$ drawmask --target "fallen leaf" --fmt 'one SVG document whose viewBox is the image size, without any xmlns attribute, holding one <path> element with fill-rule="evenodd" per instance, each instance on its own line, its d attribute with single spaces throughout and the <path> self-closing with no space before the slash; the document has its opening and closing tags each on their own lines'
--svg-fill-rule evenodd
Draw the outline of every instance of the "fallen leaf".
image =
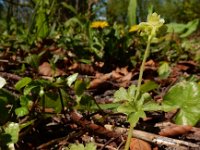
<svg viewBox="0 0 200 150">
<path fill-rule="evenodd" d="M 142 140 L 134 138 L 132 138 L 131 141 L 130 146 L 130 150 L 152 150 L 151 147 L 152 146 L 148 143 Z"/>
<path fill-rule="evenodd" d="M 118 72 L 114 70 L 113 72 L 112 70 L 112 78 L 114 79 L 118 79 L 122 77 L 122 75 Z"/>
<path fill-rule="evenodd" d="M 192 129 L 192 126 L 188 125 L 173 125 L 175 126 L 171 126 L 161 130 L 159 133 L 159 135 L 164 136 L 175 136 L 184 134 L 188 132 Z"/>
<path fill-rule="evenodd" d="M 95 70 L 93 66 L 89 64 L 79 63 L 76 63 L 72 64 L 69 68 L 69 70 L 73 70 L 73 71 L 85 74 L 90 75 L 94 75 L 95 74 Z"/>
<path fill-rule="evenodd" d="M 123 75 L 127 75 L 129 72 L 127 67 L 122 68 L 118 68 L 118 66 L 115 71 L 120 74 Z"/>
<path fill-rule="evenodd" d="M 145 63 L 145 66 L 150 66 L 155 67 L 156 65 L 156 64 L 152 59 L 148 61 Z"/>
<path fill-rule="evenodd" d="M 132 74 L 130 71 L 128 74 L 122 77 L 119 81 L 119 83 L 120 81 L 119 86 L 124 87 L 128 86 L 131 80 L 133 75 Z"/>
<path fill-rule="evenodd" d="M 106 74 L 99 74 L 95 75 L 97 76 L 97 78 L 91 81 L 90 84 L 90 88 L 95 88 L 106 81 L 111 78 L 112 74 L 113 73 L 108 73 Z"/>
<path fill-rule="evenodd" d="M 57 70 L 53 70 L 51 66 L 48 62 L 45 62 L 41 64 L 38 69 L 39 73 L 40 74 L 46 76 L 56 76 L 65 75 L 65 72 L 57 68 L 55 69 Z"/>
</svg>

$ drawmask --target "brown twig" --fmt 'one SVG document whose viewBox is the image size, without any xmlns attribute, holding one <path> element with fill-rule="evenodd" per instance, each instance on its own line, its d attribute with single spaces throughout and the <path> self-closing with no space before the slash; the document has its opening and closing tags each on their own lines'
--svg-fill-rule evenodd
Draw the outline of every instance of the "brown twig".
<svg viewBox="0 0 200 150">
<path fill-rule="evenodd" d="M 199 148 L 199 145 L 184 141 L 174 139 L 150 133 L 138 130 L 134 130 L 132 131 L 133 133 L 133 137 L 147 141 L 155 144 L 168 146 L 171 147 L 178 148 L 179 150 L 188 149 L 188 147 L 195 148 Z M 113 131 L 119 134 L 123 133 L 127 133 L 128 131 L 128 129 L 127 128 L 115 127 L 111 125 L 105 125 L 105 128 L 108 130 Z"/>
<path fill-rule="evenodd" d="M 116 133 L 112 131 L 110 131 L 103 127 L 90 122 L 90 121 L 84 119 L 81 114 L 80 114 L 76 111 L 72 111 L 70 114 L 72 120 L 83 127 L 98 134 L 107 136 L 108 137 L 119 137 L 121 134 Z"/>
<path fill-rule="evenodd" d="M 54 144 L 59 143 L 67 143 L 63 141 L 66 141 L 72 138 L 74 138 L 80 136 L 85 133 L 85 131 L 81 131 L 77 133 L 76 132 L 72 132 L 72 133 L 64 137 L 59 138 L 55 139 L 52 140 L 47 142 L 47 143 L 42 144 L 36 148 L 38 150 L 46 148 Z"/>
<path fill-rule="evenodd" d="M 7 79 L 12 79 L 17 81 L 21 79 L 21 77 L 17 75 L 10 73 L 4 72 L 0 72 L 0 76 L 1 76 Z"/>
</svg>

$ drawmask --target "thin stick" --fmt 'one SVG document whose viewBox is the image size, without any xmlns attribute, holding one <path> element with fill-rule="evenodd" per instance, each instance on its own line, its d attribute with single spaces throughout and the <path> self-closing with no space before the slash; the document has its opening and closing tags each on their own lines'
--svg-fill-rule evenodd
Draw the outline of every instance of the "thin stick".
<svg viewBox="0 0 200 150">
<path fill-rule="evenodd" d="M 52 140 L 47 142 L 48 143 L 44 143 L 40 145 L 36 148 L 38 150 L 46 148 L 52 145 L 56 145 L 55 144 L 60 142 L 60 143 L 64 141 L 66 141 L 70 139 L 74 138 L 81 135 L 85 133 L 85 131 L 81 131 L 77 133 L 75 132 L 73 132 L 68 135 L 67 136 L 55 139 Z"/>
<path fill-rule="evenodd" d="M 190 147 L 193 148 L 198 148 L 200 147 L 199 145 L 184 141 L 174 139 L 166 137 L 165 137 L 150 133 L 138 130 L 134 130 L 132 131 L 133 137 L 150 142 L 155 144 L 169 146 L 169 147 L 180 148 L 178 149 L 182 148 L 182 149 Z M 105 125 L 105 128 L 108 130 L 116 132 L 118 134 L 127 133 L 128 131 L 128 129 L 127 128 L 115 127 L 111 125 Z"/>
</svg>

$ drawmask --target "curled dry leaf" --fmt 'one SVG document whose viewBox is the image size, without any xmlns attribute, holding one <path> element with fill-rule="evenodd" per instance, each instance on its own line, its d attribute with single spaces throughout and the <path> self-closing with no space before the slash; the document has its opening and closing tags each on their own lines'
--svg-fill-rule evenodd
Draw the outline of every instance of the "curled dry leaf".
<svg viewBox="0 0 200 150">
<path fill-rule="evenodd" d="M 44 63 L 40 65 L 38 69 L 39 73 L 40 74 L 46 76 L 58 76 L 66 74 L 65 73 L 65 72 L 57 68 L 55 69 L 57 70 L 53 70 L 51 66 L 48 62 L 44 62 Z"/>
<path fill-rule="evenodd" d="M 90 75 L 94 75 L 95 74 L 95 70 L 93 66 L 89 64 L 77 63 L 72 64 L 69 68 L 69 70 L 72 70 L 76 72 L 80 72 L 84 74 Z"/>
<path fill-rule="evenodd" d="M 132 138 L 131 141 L 130 146 L 130 150 L 152 150 L 151 147 L 152 146 L 148 143 L 142 140 L 134 138 Z"/>
<path fill-rule="evenodd" d="M 120 81 L 119 84 L 120 87 L 124 87 L 128 86 L 133 76 L 131 72 L 129 72 L 129 73 L 122 77 L 119 81 Z"/>
</svg>

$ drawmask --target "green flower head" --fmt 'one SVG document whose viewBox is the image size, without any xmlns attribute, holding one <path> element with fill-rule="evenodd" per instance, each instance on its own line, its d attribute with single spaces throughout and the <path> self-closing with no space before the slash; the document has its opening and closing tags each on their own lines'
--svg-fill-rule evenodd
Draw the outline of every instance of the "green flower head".
<svg viewBox="0 0 200 150">
<path fill-rule="evenodd" d="M 149 14 L 147 18 L 147 22 L 141 22 L 139 25 L 140 30 L 143 31 L 140 33 L 144 34 L 151 35 L 151 37 L 155 37 L 156 36 L 156 32 L 158 31 L 161 26 L 163 26 L 164 22 L 165 22 L 164 19 L 163 19 L 159 17 L 161 16 L 156 13 L 152 13 L 154 14 Z"/>
<path fill-rule="evenodd" d="M 158 32 L 160 27 L 162 27 L 165 21 L 163 21 L 165 20 L 159 17 L 161 16 L 156 13 L 152 13 L 154 14 L 149 14 L 147 18 L 147 22 L 142 22 L 138 25 L 134 25 L 130 28 L 129 32 L 132 32 L 139 31 L 143 37 L 143 35 L 148 35 L 149 37 L 149 34 L 151 38 L 152 38 L 156 37 L 156 33 Z"/>
</svg>

